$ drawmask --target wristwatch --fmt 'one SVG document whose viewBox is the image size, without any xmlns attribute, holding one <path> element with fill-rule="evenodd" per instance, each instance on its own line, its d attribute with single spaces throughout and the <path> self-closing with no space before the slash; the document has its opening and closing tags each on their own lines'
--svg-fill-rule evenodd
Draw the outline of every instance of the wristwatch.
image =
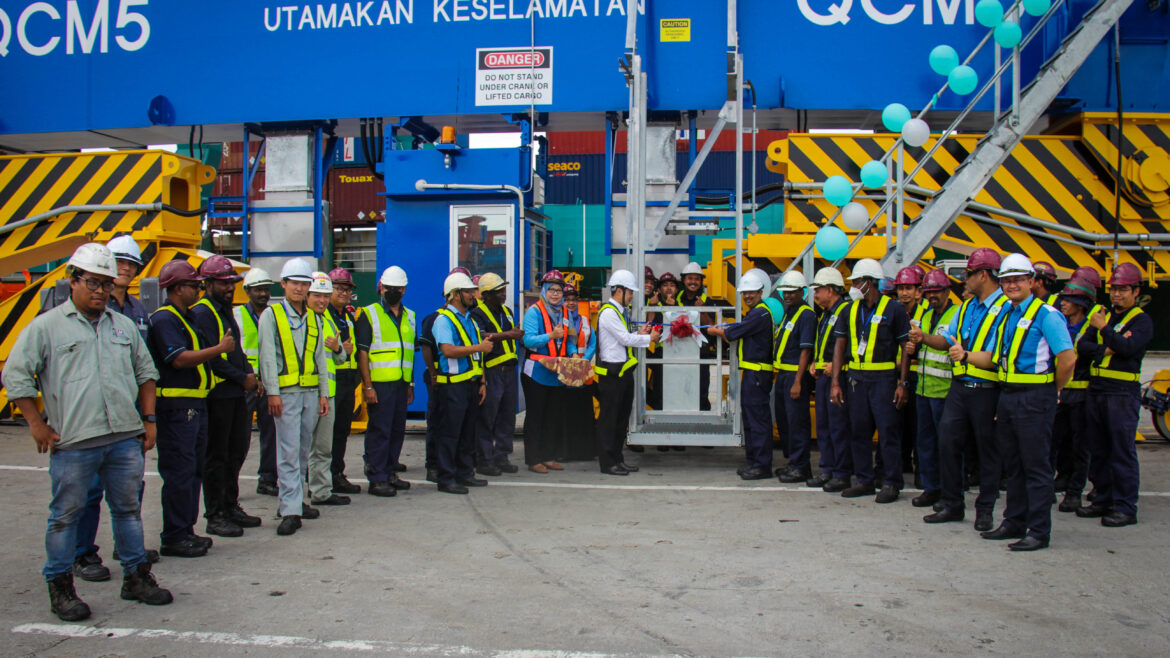
<svg viewBox="0 0 1170 658">
<path fill-rule="evenodd" d="M 897 383 L 901 387 L 909 389 L 911 387 L 911 383 L 907 380 L 904 380 Z"/>
<path fill-rule="evenodd" d="M 149 423 L 157 423 L 155 414 L 146 414 L 141 416 L 141 421 Z"/>
</svg>

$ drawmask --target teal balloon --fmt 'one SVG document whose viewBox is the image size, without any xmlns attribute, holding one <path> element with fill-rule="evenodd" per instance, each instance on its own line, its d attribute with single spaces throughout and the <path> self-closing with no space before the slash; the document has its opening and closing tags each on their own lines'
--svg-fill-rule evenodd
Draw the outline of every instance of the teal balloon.
<svg viewBox="0 0 1170 658">
<path fill-rule="evenodd" d="M 852 184 L 845 176 L 835 175 L 828 178 L 823 185 L 822 189 L 825 199 L 829 202 L 838 207 L 843 206 L 851 200 L 853 195 L 853 191 Z"/>
<path fill-rule="evenodd" d="M 882 113 L 882 122 L 885 128 L 891 132 L 900 133 L 905 122 L 912 118 L 909 109 L 904 105 L 900 103 L 891 103 L 885 107 Z"/>
<path fill-rule="evenodd" d="M 980 0 L 975 7 L 975 16 L 977 21 L 983 26 L 989 28 L 995 27 L 1003 20 L 1004 12 L 1003 6 L 999 0 Z"/>
<path fill-rule="evenodd" d="M 837 260 L 845 257 L 849 248 L 849 241 L 845 232 L 835 226 L 830 225 L 820 228 L 814 237 L 814 244 L 817 252 L 820 257 L 827 260 Z"/>
<path fill-rule="evenodd" d="M 1026 13 L 1032 16 L 1043 16 L 1051 7 L 1051 0 L 1023 0 L 1023 8 Z"/>
<path fill-rule="evenodd" d="M 996 27 L 994 31 L 994 39 L 999 46 L 1006 49 L 1013 49 L 1022 41 L 1022 30 L 1019 24 L 1015 22 L 1005 20 Z"/>
<path fill-rule="evenodd" d="M 860 175 L 863 185 L 867 188 L 879 188 L 886 185 L 888 178 L 888 170 L 886 165 L 876 160 L 871 160 L 862 167 Z"/>
<path fill-rule="evenodd" d="M 958 54 L 953 47 L 946 45 L 940 45 L 931 50 L 929 57 L 929 64 L 933 71 L 940 75 L 947 76 L 960 62 Z"/>
<path fill-rule="evenodd" d="M 955 68 L 948 77 L 948 84 L 950 89 L 957 94 L 962 95 L 966 95 L 972 93 L 978 85 L 978 76 L 974 70 L 968 66 L 962 65 Z"/>
</svg>

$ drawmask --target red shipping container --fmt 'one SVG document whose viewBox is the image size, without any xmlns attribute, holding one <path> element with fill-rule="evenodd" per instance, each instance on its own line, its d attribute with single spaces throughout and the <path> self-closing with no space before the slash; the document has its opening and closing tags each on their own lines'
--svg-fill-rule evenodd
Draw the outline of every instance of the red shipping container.
<svg viewBox="0 0 1170 658">
<path fill-rule="evenodd" d="M 332 168 L 326 182 L 325 198 L 330 204 L 331 225 L 336 226 L 368 226 L 385 219 L 385 198 L 379 195 L 385 192 L 385 186 L 365 166 L 354 168 Z"/>
<path fill-rule="evenodd" d="M 600 154 L 605 152 L 605 131 L 563 131 L 561 132 L 550 132 L 546 134 L 549 144 L 549 155 L 575 155 Z M 735 132 L 733 127 L 726 127 L 716 141 L 713 151 L 735 151 Z M 770 142 L 787 137 L 788 131 L 760 130 L 756 137 L 757 150 L 765 150 Z M 620 129 L 616 135 L 616 153 L 627 153 L 627 140 L 626 131 Z M 688 151 L 688 140 L 680 139 L 676 141 L 677 151 L 684 152 Z M 744 134 L 744 151 L 750 151 L 752 142 L 750 134 Z M 706 139 L 699 139 L 695 150 L 702 149 Z M 709 134 L 709 130 L 703 134 Z"/>
</svg>

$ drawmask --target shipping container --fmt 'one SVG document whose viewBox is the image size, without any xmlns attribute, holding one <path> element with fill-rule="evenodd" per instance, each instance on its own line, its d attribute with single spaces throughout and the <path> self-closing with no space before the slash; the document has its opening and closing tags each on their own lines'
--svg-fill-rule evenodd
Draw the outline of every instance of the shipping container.
<svg viewBox="0 0 1170 658">
<path fill-rule="evenodd" d="M 550 156 L 563 155 L 605 154 L 605 131 L 563 131 L 546 133 Z M 786 137 L 789 131 L 760 130 L 756 136 L 757 150 L 765 151 L 769 143 Z M 722 131 L 712 151 L 735 151 L 735 130 L 729 126 Z M 626 131 L 620 129 L 616 134 L 614 146 L 617 153 L 626 153 L 627 149 Z M 684 153 L 689 149 L 689 141 L 685 131 L 679 131 L 679 137 L 676 142 L 676 149 Z M 696 151 L 703 147 L 707 131 L 701 130 L 699 140 L 696 146 Z M 752 142 L 751 135 L 744 134 L 744 150 L 750 150 Z"/>
<path fill-rule="evenodd" d="M 332 226 L 370 226 L 385 219 L 385 198 L 379 195 L 385 191 L 385 185 L 364 167 L 352 167 L 336 168 L 331 169 L 327 178 L 324 197 L 330 204 L 330 221 Z"/>
</svg>

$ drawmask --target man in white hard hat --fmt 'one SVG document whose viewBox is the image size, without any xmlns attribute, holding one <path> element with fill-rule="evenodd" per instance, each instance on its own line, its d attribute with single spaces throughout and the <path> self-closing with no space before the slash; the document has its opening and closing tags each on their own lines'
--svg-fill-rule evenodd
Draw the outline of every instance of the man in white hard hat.
<svg viewBox="0 0 1170 658">
<path fill-rule="evenodd" d="M 305 462 L 311 505 L 348 505 L 351 501 L 349 497 L 333 490 L 333 434 L 336 410 L 337 382 L 337 367 L 346 363 L 354 349 L 352 340 L 341 340 L 339 328 L 329 310 L 333 292 L 333 284 L 329 275 L 323 272 L 314 272 L 308 294 L 307 303 L 310 309 L 319 316 L 322 322 L 323 340 L 326 352 L 326 374 L 328 378 L 329 400 L 329 410 L 327 414 L 318 418 L 314 432 L 311 446 Z"/>
<path fill-rule="evenodd" d="M 838 493 L 849 487 L 852 474 L 852 454 L 850 446 L 851 425 L 848 413 L 848 389 L 842 390 L 844 404 L 837 405 L 830 402 L 832 379 L 832 365 L 836 342 L 833 332 L 848 304 L 843 276 L 836 268 L 825 267 L 817 271 L 813 281 L 814 301 L 822 310 L 817 326 L 813 362 L 810 370 L 816 380 L 815 407 L 821 474 L 807 482 L 808 486 L 821 486 L 825 492 Z"/>
<path fill-rule="evenodd" d="M 623 453 L 634 396 L 634 379 L 637 360 L 634 350 L 648 347 L 660 338 L 662 329 L 644 324 L 637 332 L 630 332 L 630 323 L 626 310 L 638 290 L 634 275 L 628 270 L 620 269 L 613 272 L 607 284 L 611 291 L 611 297 L 598 311 L 598 346 L 595 373 L 598 377 L 600 411 L 597 425 L 600 472 L 612 475 L 625 475 L 637 471 L 638 467 L 625 464 Z"/>
<path fill-rule="evenodd" d="M 396 474 L 404 468 L 399 461 L 405 435 L 406 411 L 415 396 L 413 379 L 417 329 L 415 312 L 403 305 L 402 301 L 408 282 L 406 272 L 397 266 L 389 266 L 379 278 L 379 300 L 365 307 L 355 323 L 358 370 L 361 378 L 368 417 L 364 457 L 370 495 L 381 497 L 394 497 L 398 490 L 408 490 L 411 485 Z"/>
<path fill-rule="evenodd" d="M 281 273 L 281 283 L 285 297 L 279 304 L 272 305 L 259 319 L 259 362 L 261 377 L 268 399 L 269 410 L 276 423 L 277 445 L 276 455 L 279 490 L 279 510 L 282 520 L 277 530 L 278 535 L 292 535 L 302 526 L 302 519 L 316 519 L 321 512 L 304 502 L 304 488 L 302 456 L 308 453 L 318 418 L 327 415 L 329 409 L 327 372 L 322 321 L 307 305 L 307 294 L 312 281 L 312 268 L 304 259 L 294 258 L 286 262 Z"/>
<path fill-rule="evenodd" d="M 144 340 L 149 326 L 149 314 L 139 298 L 129 294 L 128 289 L 132 282 L 141 272 L 144 266 L 140 249 L 131 235 L 121 235 L 106 244 L 116 259 L 118 275 L 115 279 L 115 286 L 108 303 L 109 308 L 128 317 L 134 321 Z"/>
<path fill-rule="evenodd" d="M 117 274 L 113 256 L 106 246 L 89 242 L 76 250 L 67 264 L 71 294 L 69 300 L 31 320 L 17 339 L 2 372 L 9 399 L 16 404 L 26 421 L 39 453 L 49 453 L 49 475 L 52 481 L 49 519 L 45 539 L 47 557 L 43 570 L 53 612 L 63 621 L 77 621 L 90 617 L 90 609 L 76 594 L 72 572 L 76 541 L 77 521 L 86 502 L 89 484 L 101 473 L 114 534 L 124 572 L 121 598 L 156 605 L 171 603 L 172 595 L 155 583 L 146 554 L 140 512 L 139 487 L 144 471 L 145 453 L 153 448 L 157 432 L 154 420 L 156 367 L 133 321 L 106 308 Z M 38 392 L 44 401 L 46 422 L 36 404 Z"/>
<path fill-rule="evenodd" d="M 808 282 L 798 269 L 784 273 L 777 287 L 783 296 L 786 320 L 775 332 L 776 348 L 774 363 L 777 373 L 774 404 L 776 420 L 784 451 L 789 460 L 788 466 L 775 471 L 780 483 L 802 483 L 812 478 L 811 467 L 812 420 L 810 413 L 811 394 L 816 385 L 808 370 L 812 362 L 816 322 L 815 313 L 803 299 Z"/>
<path fill-rule="evenodd" d="M 233 309 L 233 316 L 240 330 L 240 340 L 243 352 L 254 373 L 259 374 L 259 336 L 258 331 L 259 317 L 269 308 L 270 288 L 274 283 L 266 269 L 252 268 L 244 275 L 243 288 L 250 301 Z M 257 389 L 246 394 L 246 402 L 255 414 L 259 432 L 259 457 L 257 494 L 273 496 L 278 495 L 276 477 L 276 432 L 275 421 L 269 412 L 267 398 L 263 389 L 263 383 L 259 381 Z"/>
<path fill-rule="evenodd" d="M 909 359 L 904 357 L 908 349 L 909 319 L 901 303 L 881 294 L 878 284 L 884 277 L 880 264 L 872 259 L 860 259 L 854 266 L 850 279 L 864 296 L 851 304 L 843 322 L 838 322 L 835 329 L 837 344 L 834 351 L 831 396 L 833 403 L 844 404 L 844 386 L 849 386 L 849 405 L 852 428 L 851 445 L 856 484 L 842 491 L 842 496 L 849 498 L 873 495 L 876 490 L 876 478 L 881 476 L 882 485 L 875 498 L 876 503 L 891 503 L 897 500 L 903 487 L 901 440 L 901 409 L 912 392 L 908 387 Z M 883 473 L 875 474 L 872 441 L 875 428 L 878 434 Z M 848 376 L 843 375 L 847 364 Z"/>
<path fill-rule="evenodd" d="M 763 293 L 762 302 L 767 305 L 773 319 L 774 326 L 774 330 L 779 327 L 784 323 L 785 313 L 785 305 L 781 297 L 777 293 L 781 292 L 778 285 L 774 291 L 771 278 L 762 268 L 751 268 L 747 273 L 759 278 L 766 284 Z"/>
<path fill-rule="evenodd" d="M 516 327 L 511 309 L 507 305 L 507 282 L 497 274 L 490 272 L 481 276 L 478 284 L 479 300 L 470 313 L 484 336 L 492 341 L 493 350 L 484 357 L 484 378 L 487 395 L 478 415 L 476 434 L 477 450 L 477 473 L 492 476 L 518 472 L 518 466 L 510 463 L 508 457 L 513 451 L 513 436 L 515 432 L 518 388 L 516 341 L 524 336 L 523 327 Z"/>
<path fill-rule="evenodd" d="M 770 406 L 770 396 L 773 386 L 774 360 L 774 345 L 771 313 L 761 300 L 766 283 L 758 277 L 744 273 L 737 287 L 747 313 L 740 322 L 723 327 L 712 327 L 709 334 L 736 343 L 737 365 L 741 370 L 740 385 L 741 389 L 740 400 L 742 413 L 746 465 L 736 471 L 744 481 L 772 478 L 772 416 Z"/>
</svg>

